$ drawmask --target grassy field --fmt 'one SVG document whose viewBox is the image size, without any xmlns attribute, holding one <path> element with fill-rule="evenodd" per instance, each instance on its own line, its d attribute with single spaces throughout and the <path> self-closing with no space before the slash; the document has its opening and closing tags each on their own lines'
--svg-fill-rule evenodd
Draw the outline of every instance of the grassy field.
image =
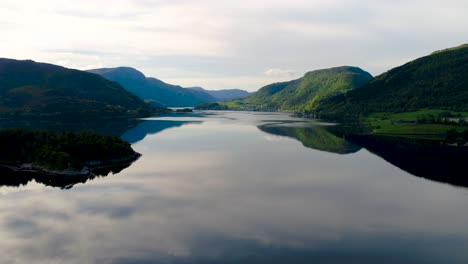
<svg viewBox="0 0 468 264">
<path fill-rule="evenodd" d="M 447 131 L 450 130 L 454 130 L 461 132 L 468 129 L 466 126 L 439 124 L 425 124 L 417 122 L 418 118 L 425 115 L 431 115 L 435 117 L 446 114 L 447 110 L 431 109 L 423 109 L 415 112 L 395 113 L 374 113 L 369 116 L 366 121 L 372 129 L 374 134 L 388 134 L 412 137 L 417 136 L 423 136 L 428 138 L 439 139 L 444 138 Z M 455 120 L 468 117 L 468 112 L 451 112 L 450 114 L 454 116 L 460 116 L 451 118 Z"/>
<path fill-rule="evenodd" d="M 384 112 L 374 113 L 370 115 L 369 114 L 369 118 L 380 119 L 384 120 L 387 119 L 395 121 L 403 120 L 406 121 L 416 121 L 418 116 L 425 115 L 431 115 L 436 116 L 445 113 L 450 112 L 446 110 L 436 109 L 421 109 L 421 110 L 413 112 L 393 113 L 386 113 Z M 468 117 L 468 112 L 451 112 L 452 115 L 461 115 L 461 117 Z"/>
</svg>

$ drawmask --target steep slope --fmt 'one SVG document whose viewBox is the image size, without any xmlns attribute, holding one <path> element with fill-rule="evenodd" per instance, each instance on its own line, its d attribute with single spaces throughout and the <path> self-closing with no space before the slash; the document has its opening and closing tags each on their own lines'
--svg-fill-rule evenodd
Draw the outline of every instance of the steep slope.
<svg viewBox="0 0 468 264">
<path fill-rule="evenodd" d="M 201 87 L 190 87 L 187 89 L 191 89 L 204 92 L 207 93 L 213 97 L 216 98 L 216 101 L 228 101 L 232 100 L 241 99 L 249 96 L 251 94 L 250 93 L 244 90 L 239 89 L 235 89 L 215 90 L 207 90 Z"/>
<path fill-rule="evenodd" d="M 450 111 L 468 111 L 468 46 L 467 44 L 458 47 L 435 52 L 430 55 L 420 58 L 393 69 L 377 77 L 360 89 L 352 91 L 346 94 L 337 96 L 325 101 L 318 107 L 317 112 L 324 116 L 335 117 L 366 115 L 375 112 L 408 112 L 426 108 L 443 109 Z"/>
<path fill-rule="evenodd" d="M 351 90 L 362 86 L 372 79 L 371 75 L 359 68 L 355 67 L 344 66 L 334 68 L 318 70 L 306 73 L 304 77 L 292 81 L 272 84 L 264 87 L 252 95 L 244 99 L 218 104 L 222 107 L 239 110 L 281 110 L 301 112 L 306 112 L 314 110 L 322 100 L 332 96 L 344 93 Z M 198 108 L 211 107 L 208 105 L 202 105 Z"/>
<path fill-rule="evenodd" d="M 157 109 L 145 103 L 138 97 L 128 92 L 118 84 L 107 80 L 97 75 L 77 70 L 69 69 L 51 64 L 39 63 L 30 60 L 22 61 L 10 59 L 0 59 L 0 114 L 5 115 L 61 115 L 65 114 L 70 115 L 112 116 L 133 114 L 137 115 L 151 111 L 156 111 Z"/>
<path fill-rule="evenodd" d="M 152 100 L 160 104 L 170 107 L 187 107 L 206 102 L 212 102 L 218 100 L 206 92 L 191 89 L 187 89 L 182 87 L 169 84 L 155 78 L 147 78 L 144 74 L 133 68 L 127 67 L 119 67 L 117 68 L 106 68 L 89 70 L 89 72 L 98 74 L 110 80 L 118 83 L 131 92 L 143 99 Z"/>
</svg>

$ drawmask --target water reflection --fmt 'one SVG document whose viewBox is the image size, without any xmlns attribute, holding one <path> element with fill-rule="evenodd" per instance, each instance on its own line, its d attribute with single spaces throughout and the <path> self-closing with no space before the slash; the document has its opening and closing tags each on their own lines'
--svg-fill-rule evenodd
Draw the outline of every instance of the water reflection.
<svg viewBox="0 0 468 264">
<path fill-rule="evenodd" d="M 91 120 L 49 121 L 19 120 L 0 120 L 0 128 L 12 128 L 43 129 L 60 131 L 64 130 L 69 131 L 93 131 L 100 134 L 108 134 L 118 136 L 131 143 L 136 143 L 142 140 L 148 135 L 153 135 L 169 128 L 178 127 L 188 124 L 192 124 L 201 123 L 201 121 L 181 121 L 159 120 L 167 117 L 160 117 L 153 120 L 130 119 L 126 120 L 121 119 L 117 120 Z M 79 183 L 85 183 L 98 177 L 106 177 L 111 173 L 114 175 L 129 167 L 133 162 L 115 166 L 110 166 L 92 170 L 93 174 L 87 175 L 59 176 L 29 172 L 16 172 L 4 167 L 0 167 L 0 186 L 18 187 L 24 186 L 33 181 L 47 186 L 68 189 Z M 171 115 L 172 118 L 183 117 L 200 117 L 200 115 L 188 114 L 183 115 Z"/>
<path fill-rule="evenodd" d="M 60 131 L 72 131 L 76 132 L 81 131 L 92 131 L 99 134 L 108 135 L 120 136 L 130 129 L 134 128 L 143 121 L 136 119 L 118 119 L 114 120 L 108 119 L 99 119 L 95 120 L 91 119 L 86 119 L 78 120 L 74 119 L 57 121 L 51 120 L 4 120 L 0 120 L 0 129 L 13 128 L 18 128 Z"/>
<path fill-rule="evenodd" d="M 107 177 L 110 173 L 115 174 L 119 173 L 130 166 L 133 162 L 116 166 L 112 166 L 104 167 L 97 169 L 93 170 L 93 174 L 84 175 L 62 176 L 47 174 L 32 172 L 16 172 L 4 167 L 0 167 L 0 173 L 2 176 L 0 179 L 0 186 L 19 187 L 24 186 L 33 181 L 42 184 L 46 186 L 54 187 L 62 189 L 70 189 L 74 186 L 79 183 L 85 183 L 98 177 Z"/>
<path fill-rule="evenodd" d="M 266 124 L 257 127 L 262 131 L 271 134 L 293 138 L 301 142 L 305 147 L 323 151 L 341 154 L 345 154 L 354 153 L 360 150 L 360 146 L 351 143 L 343 138 L 329 132 L 326 127 L 317 125 L 308 127 L 298 126 L 279 126 Z"/>
<path fill-rule="evenodd" d="M 468 187 L 468 172 L 467 168 L 468 160 L 468 147 L 461 147 L 447 146 L 443 145 L 439 142 L 434 142 L 426 140 L 420 140 L 408 138 L 381 136 L 369 136 L 349 135 L 347 139 L 363 147 L 394 165 L 416 176 L 440 182 L 447 183 L 459 186 Z"/>
<path fill-rule="evenodd" d="M 275 135 L 293 138 L 301 142 L 305 147 L 317 150 L 340 154 L 347 154 L 354 153 L 364 148 L 397 167 L 412 174 L 412 175 L 436 181 L 464 187 L 468 187 L 468 176 L 466 164 L 468 164 L 468 147 L 460 147 L 446 146 L 436 141 L 421 140 L 408 138 L 384 136 L 361 135 L 349 134 L 349 130 L 339 126 L 323 126 L 317 125 L 301 126 L 294 126 L 294 122 L 287 125 L 281 124 L 265 124 L 257 126 L 261 131 Z"/>
<path fill-rule="evenodd" d="M 365 149 L 345 155 L 322 151 L 313 151 L 284 136 L 274 140 L 257 128 L 268 120 L 284 120 L 289 118 L 284 115 L 226 113 L 219 117 L 213 116 L 201 118 L 202 124 L 188 124 L 147 136 L 132 146 L 143 155 L 137 162 L 114 177 L 98 178 L 84 185 L 78 185 L 66 192 L 49 188 L 0 189 L 0 247 L 3 251 L 2 260 L 7 263 L 166 263 L 179 264 L 212 263 L 356 263 L 468 263 L 468 228 L 468 190 L 413 177 Z"/>
<path fill-rule="evenodd" d="M 92 131 L 99 134 L 117 136 L 131 143 L 135 143 L 144 139 L 146 135 L 158 133 L 166 129 L 192 123 L 202 123 L 197 119 L 190 121 L 185 120 L 187 118 L 199 118 L 203 116 L 199 114 L 186 113 L 188 114 L 180 114 L 164 115 L 149 119 L 103 119 L 63 120 L 58 121 L 48 120 L 43 121 L 33 120 L 0 120 L 0 129 L 14 128 L 37 129 L 41 130 L 64 131 Z M 182 117 L 185 121 L 178 120 Z"/>
<path fill-rule="evenodd" d="M 174 120 L 176 121 L 168 120 L 161 120 L 157 119 L 155 120 L 141 120 L 137 126 L 127 131 L 121 135 L 122 139 L 133 144 L 138 142 L 144 139 L 148 135 L 159 133 L 167 129 L 171 128 L 180 127 L 184 125 L 191 124 L 200 124 L 202 121 L 182 121 Z"/>
</svg>

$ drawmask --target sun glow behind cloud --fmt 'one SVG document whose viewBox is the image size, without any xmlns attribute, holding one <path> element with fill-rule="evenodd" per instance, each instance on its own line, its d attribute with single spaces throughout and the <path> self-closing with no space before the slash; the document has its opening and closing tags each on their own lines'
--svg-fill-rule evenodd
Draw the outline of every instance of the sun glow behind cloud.
<svg viewBox="0 0 468 264">
<path fill-rule="evenodd" d="M 246 2 L 205 0 L 200 1 L 174 0 L 95 1 L 85 0 L 77 2 L 52 0 L 36 1 L 19 1 L 5 0 L 0 3 L 0 56 L 19 59 L 33 59 L 81 69 L 101 67 L 130 66 L 140 69 L 147 75 L 156 77 L 166 81 L 187 86 L 202 86 L 213 89 L 226 88 L 240 88 L 255 90 L 268 83 L 296 78 L 313 69 L 344 65 L 355 65 L 376 74 L 435 50 L 461 44 L 467 41 L 468 31 L 467 2 L 453 0 L 443 1 L 380 1 L 358 0 L 273 1 L 259 0 Z"/>
</svg>

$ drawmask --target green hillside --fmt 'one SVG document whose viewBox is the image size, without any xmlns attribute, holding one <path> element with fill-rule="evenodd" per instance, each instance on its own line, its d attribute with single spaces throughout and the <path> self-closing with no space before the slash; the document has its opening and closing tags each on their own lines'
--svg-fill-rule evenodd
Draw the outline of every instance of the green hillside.
<svg viewBox="0 0 468 264">
<path fill-rule="evenodd" d="M 91 116 L 95 117 L 112 116 L 127 116 L 131 115 L 140 116 L 152 112 L 165 110 L 148 105 L 136 96 L 128 92 L 115 82 L 109 81 L 98 75 L 48 64 L 31 61 L 21 61 L 9 59 L 0 59 L 0 115 L 5 116 L 56 116 L 60 115 L 75 116 Z"/>
<path fill-rule="evenodd" d="M 272 84 L 264 87 L 252 95 L 244 99 L 228 102 L 216 104 L 207 104 L 198 106 L 199 109 L 214 109 L 253 110 L 277 110 L 301 112 L 314 110 L 322 100 L 332 96 L 344 93 L 351 90 L 362 86 L 372 79 L 371 75 L 359 68 L 355 67 L 344 66 L 334 68 L 318 70 L 306 73 L 304 77 L 292 81 Z"/>
<path fill-rule="evenodd" d="M 450 51 L 452 51 L 460 49 L 468 48 L 468 44 L 465 44 L 455 47 L 439 50 L 436 51 L 431 54 L 432 55 L 445 52 Z"/>
<path fill-rule="evenodd" d="M 417 59 L 399 67 L 393 69 L 377 77 L 360 89 L 328 99 L 315 110 L 324 117 L 352 117 L 367 116 L 371 113 L 382 112 L 396 113 L 401 112 L 412 112 L 424 109 L 439 109 L 448 111 L 463 112 L 468 112 L 468 44 L 457 47 L 435 52 L 430 55 Z"/>
</svg>

